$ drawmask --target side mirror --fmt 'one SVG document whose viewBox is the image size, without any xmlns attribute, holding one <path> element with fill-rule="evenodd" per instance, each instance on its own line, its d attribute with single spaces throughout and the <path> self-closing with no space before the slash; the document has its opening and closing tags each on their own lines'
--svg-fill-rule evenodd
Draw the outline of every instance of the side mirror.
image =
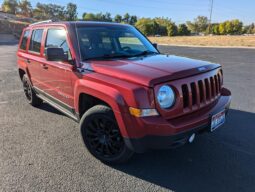
<svg viewBox="0 0 255 192">
<path fill-rule="evenodd" d="M 158 46 L 157 43 L 152 43 L 153 47 L 157 49 Z"/>
<path fill-rule="evenodd" d="M 45 49 L 45 55 L 47 60 L 50 61 L 68 61 L 68 55 L 64 53 L 64 52 L 63 48 L 53 47 L 49 47 Z"/>
</svg>

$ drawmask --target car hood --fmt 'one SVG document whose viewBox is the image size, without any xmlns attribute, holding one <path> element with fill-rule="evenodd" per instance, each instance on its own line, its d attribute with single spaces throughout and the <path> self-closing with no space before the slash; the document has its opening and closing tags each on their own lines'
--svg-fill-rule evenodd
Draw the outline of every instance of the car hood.
<svg viewBox="0 0 255 192">
<path fill-rule="evenodd" d="M 83 67 L 92 70 L 96 72 L 131 82 L 151 87 L 156 84 L 172 80 L 183 78 L 212 70 L 221 66 L 219 64 L 215 64 L 208 62 L 170 55 L 150 55 L 148 56 L 131 58 L 125 59 L 103 60 L 95 60 L 83 63 Z"/>
</svg>

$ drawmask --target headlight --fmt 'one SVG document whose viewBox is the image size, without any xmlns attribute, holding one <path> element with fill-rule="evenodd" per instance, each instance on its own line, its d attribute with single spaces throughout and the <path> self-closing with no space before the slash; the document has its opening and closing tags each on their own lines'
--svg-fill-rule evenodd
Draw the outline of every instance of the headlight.
<svg viewBox="0 0 255 192">
<path fill-rule="evenodd" d="M 157 94 L 157 100 L 161 108 L 166 109 L 172 107 L 175 101 L 175 94 L 172 88 L 166 85 L 165 85 L 161 87 L 160 88 Z"/>
</svg>

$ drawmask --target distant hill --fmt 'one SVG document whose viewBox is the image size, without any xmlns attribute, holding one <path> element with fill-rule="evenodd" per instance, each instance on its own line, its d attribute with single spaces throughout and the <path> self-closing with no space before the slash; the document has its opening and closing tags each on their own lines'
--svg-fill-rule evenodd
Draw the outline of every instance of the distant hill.
<svg viewBox="0 0 255 192">
<path fill-rule="evenodd" d="M 0 33 L 5 34 L 12 34 L 18 37 L 19 37 L 22 32 L 23 28 L 27 26 L 31 23 L 35 22 L 36 20 L 32 18 L 22 17 L 18 15 L 9 14 L 2 11 L 0 11 Z"/>
</svg>

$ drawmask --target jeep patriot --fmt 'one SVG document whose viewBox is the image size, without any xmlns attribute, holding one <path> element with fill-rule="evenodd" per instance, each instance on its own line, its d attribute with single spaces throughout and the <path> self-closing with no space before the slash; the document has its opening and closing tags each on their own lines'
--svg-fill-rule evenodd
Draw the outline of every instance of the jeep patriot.
<svg viewBox="0 0 255 192">
<path fill-rule="evenodd" d="M 221 65 L 203 61 L 169 55 L 160 54 L 156 44 L 152 44 L 146 37 L 133 26 L 122 24 L 102 22 L 57 22 L 45 21 L 32 24 L 23 30 L 17 53 L 17 59 L 19 75 L 22 82 L 26 98 L 32 106 L 38 107 L 42 102 L 46 102 L 79 123 L 82 137 L 86 147 L 91 154 L 100 160 L 107 163 L 119 163 L 128 160 L 135 152 L 140 153 L 152 149 L 176 147 L 193 141 L 196 135 L 206 132 L 211 132 L 224 124 L 231 100 L 231 92 L 223 86 L 223 73 Z"/>
</svg>

